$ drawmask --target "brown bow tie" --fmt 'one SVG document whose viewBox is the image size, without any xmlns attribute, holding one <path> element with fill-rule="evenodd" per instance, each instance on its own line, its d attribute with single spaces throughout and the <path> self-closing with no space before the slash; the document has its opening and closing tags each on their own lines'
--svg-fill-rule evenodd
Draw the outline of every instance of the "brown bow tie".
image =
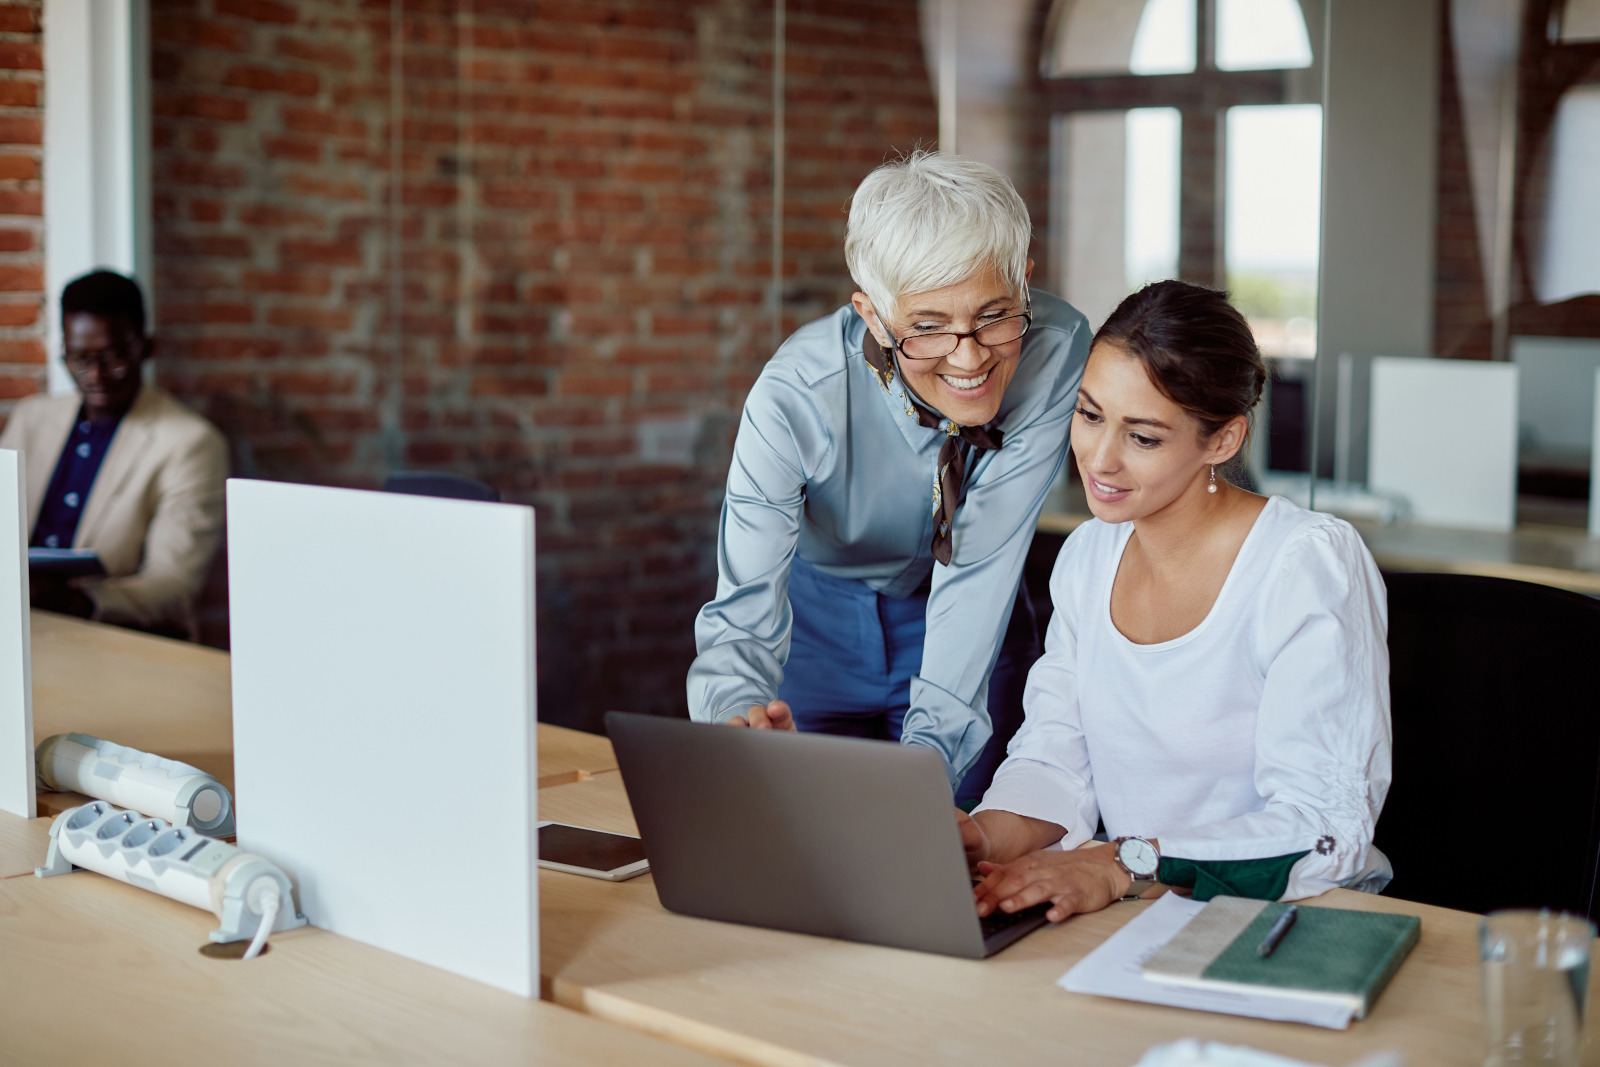
<svg viewBox="0 0 1600 1067">
<path fill-rule="evenodd" d="M 966 452 L 961 445 L 962 440 L 976 449 L 997 450 L 1002 446 L 1003 431 L 983 427 L 963 427 L 943 418 L 923 403 L 908 383 L 904 383 L 907 414 L 924 427 L 938 429 L 948 421 L 939 455 L 933 490 L 934 531 L 931 543 L 932 554 L 940 564 L 950 565 L 953 550 L 951 534 L 955 513 L 961 502 L 966 474 Z M 870 330 L 865 330 L 863 341 L 863 356 L 887 392 L 896 370 L 885 351 L 877 342 Z"/>
</svg>

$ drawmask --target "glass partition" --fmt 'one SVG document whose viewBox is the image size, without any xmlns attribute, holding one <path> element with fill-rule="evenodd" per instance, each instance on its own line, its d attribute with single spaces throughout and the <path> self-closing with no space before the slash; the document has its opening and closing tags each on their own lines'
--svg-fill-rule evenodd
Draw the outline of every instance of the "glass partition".
<svg viewBox="0 0 1600 1067">
<path fill-rule="evenodd" d="M 1310 465 L 1321 208 L 1321 118 L 1319 78 L 1309 70 L 1314 55 L 1303 5 L 1295 0 L 1154 0 L 1139 4 L 1060 0 L 1052 5 L 1041 50 L 1042 96 L 1051 115 L 1049 221 L 1054 284 L 1097 325 L 1125 294 L 1151 280 L 1174 277 L 1229 289 L 1248 318 L 1272 367 L 1272 388 L 1262 409 L 1249 467 L 1259 484 L 1270 471 L 1309 472 Z M 1296 494 L 1307 501 L 1311 491 L 1303 478 Z"/>
</svg>

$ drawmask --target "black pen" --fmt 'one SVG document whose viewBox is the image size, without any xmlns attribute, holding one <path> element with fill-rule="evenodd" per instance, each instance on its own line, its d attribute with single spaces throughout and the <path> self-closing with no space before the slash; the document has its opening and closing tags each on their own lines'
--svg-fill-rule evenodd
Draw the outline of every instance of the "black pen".
<svg viewBox="0 0 1600 1067">
<path fill-rule="evenodd" d="M 1279 944 L 1295 923 L 1298 909 L 1296 905 L 1290 905 L 1273 923 L 1266 935 L 1257 948 L 1258 956 L 1264 959 L 1272 955 Z"/>
</svg>

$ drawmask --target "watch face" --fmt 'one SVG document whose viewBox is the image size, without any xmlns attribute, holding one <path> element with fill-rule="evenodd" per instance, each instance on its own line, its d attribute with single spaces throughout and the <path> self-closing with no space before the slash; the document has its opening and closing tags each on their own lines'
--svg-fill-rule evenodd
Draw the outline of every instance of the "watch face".
<svg viewBox="0 0 1600 1067">
<path fill-rule="evenodd" d="M 1141 838 L 1130 838 L 1123 841 L 1118 848 L 1118 857 L 1124 866 L 1136 877 L 1155 877 L 1159 864 L 1159 856 L 1154 846 L 1148 841 Z"/>
</svg>

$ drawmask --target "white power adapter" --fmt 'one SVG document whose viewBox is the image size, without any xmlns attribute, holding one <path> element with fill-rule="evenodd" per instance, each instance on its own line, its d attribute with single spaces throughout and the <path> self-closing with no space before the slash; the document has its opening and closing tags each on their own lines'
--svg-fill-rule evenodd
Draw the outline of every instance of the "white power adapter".
<svg viewBox="0 0 1600 1067">
<path fill-rule="evenodd" d="M 254 938 L 245 959 L 257 954 L 270 933 L 305 925 L 307 920 L 295 909 L 291 883 L 282 870 L 268 860 L 191 830 L 98 801 L 62 812 L 52 824 L 46 863 L 34 872 L 40 878 L 69 873 L 75 865 L 214 913 L 221 925 L 209 938 L 220 943 Z"/>
</svg>

